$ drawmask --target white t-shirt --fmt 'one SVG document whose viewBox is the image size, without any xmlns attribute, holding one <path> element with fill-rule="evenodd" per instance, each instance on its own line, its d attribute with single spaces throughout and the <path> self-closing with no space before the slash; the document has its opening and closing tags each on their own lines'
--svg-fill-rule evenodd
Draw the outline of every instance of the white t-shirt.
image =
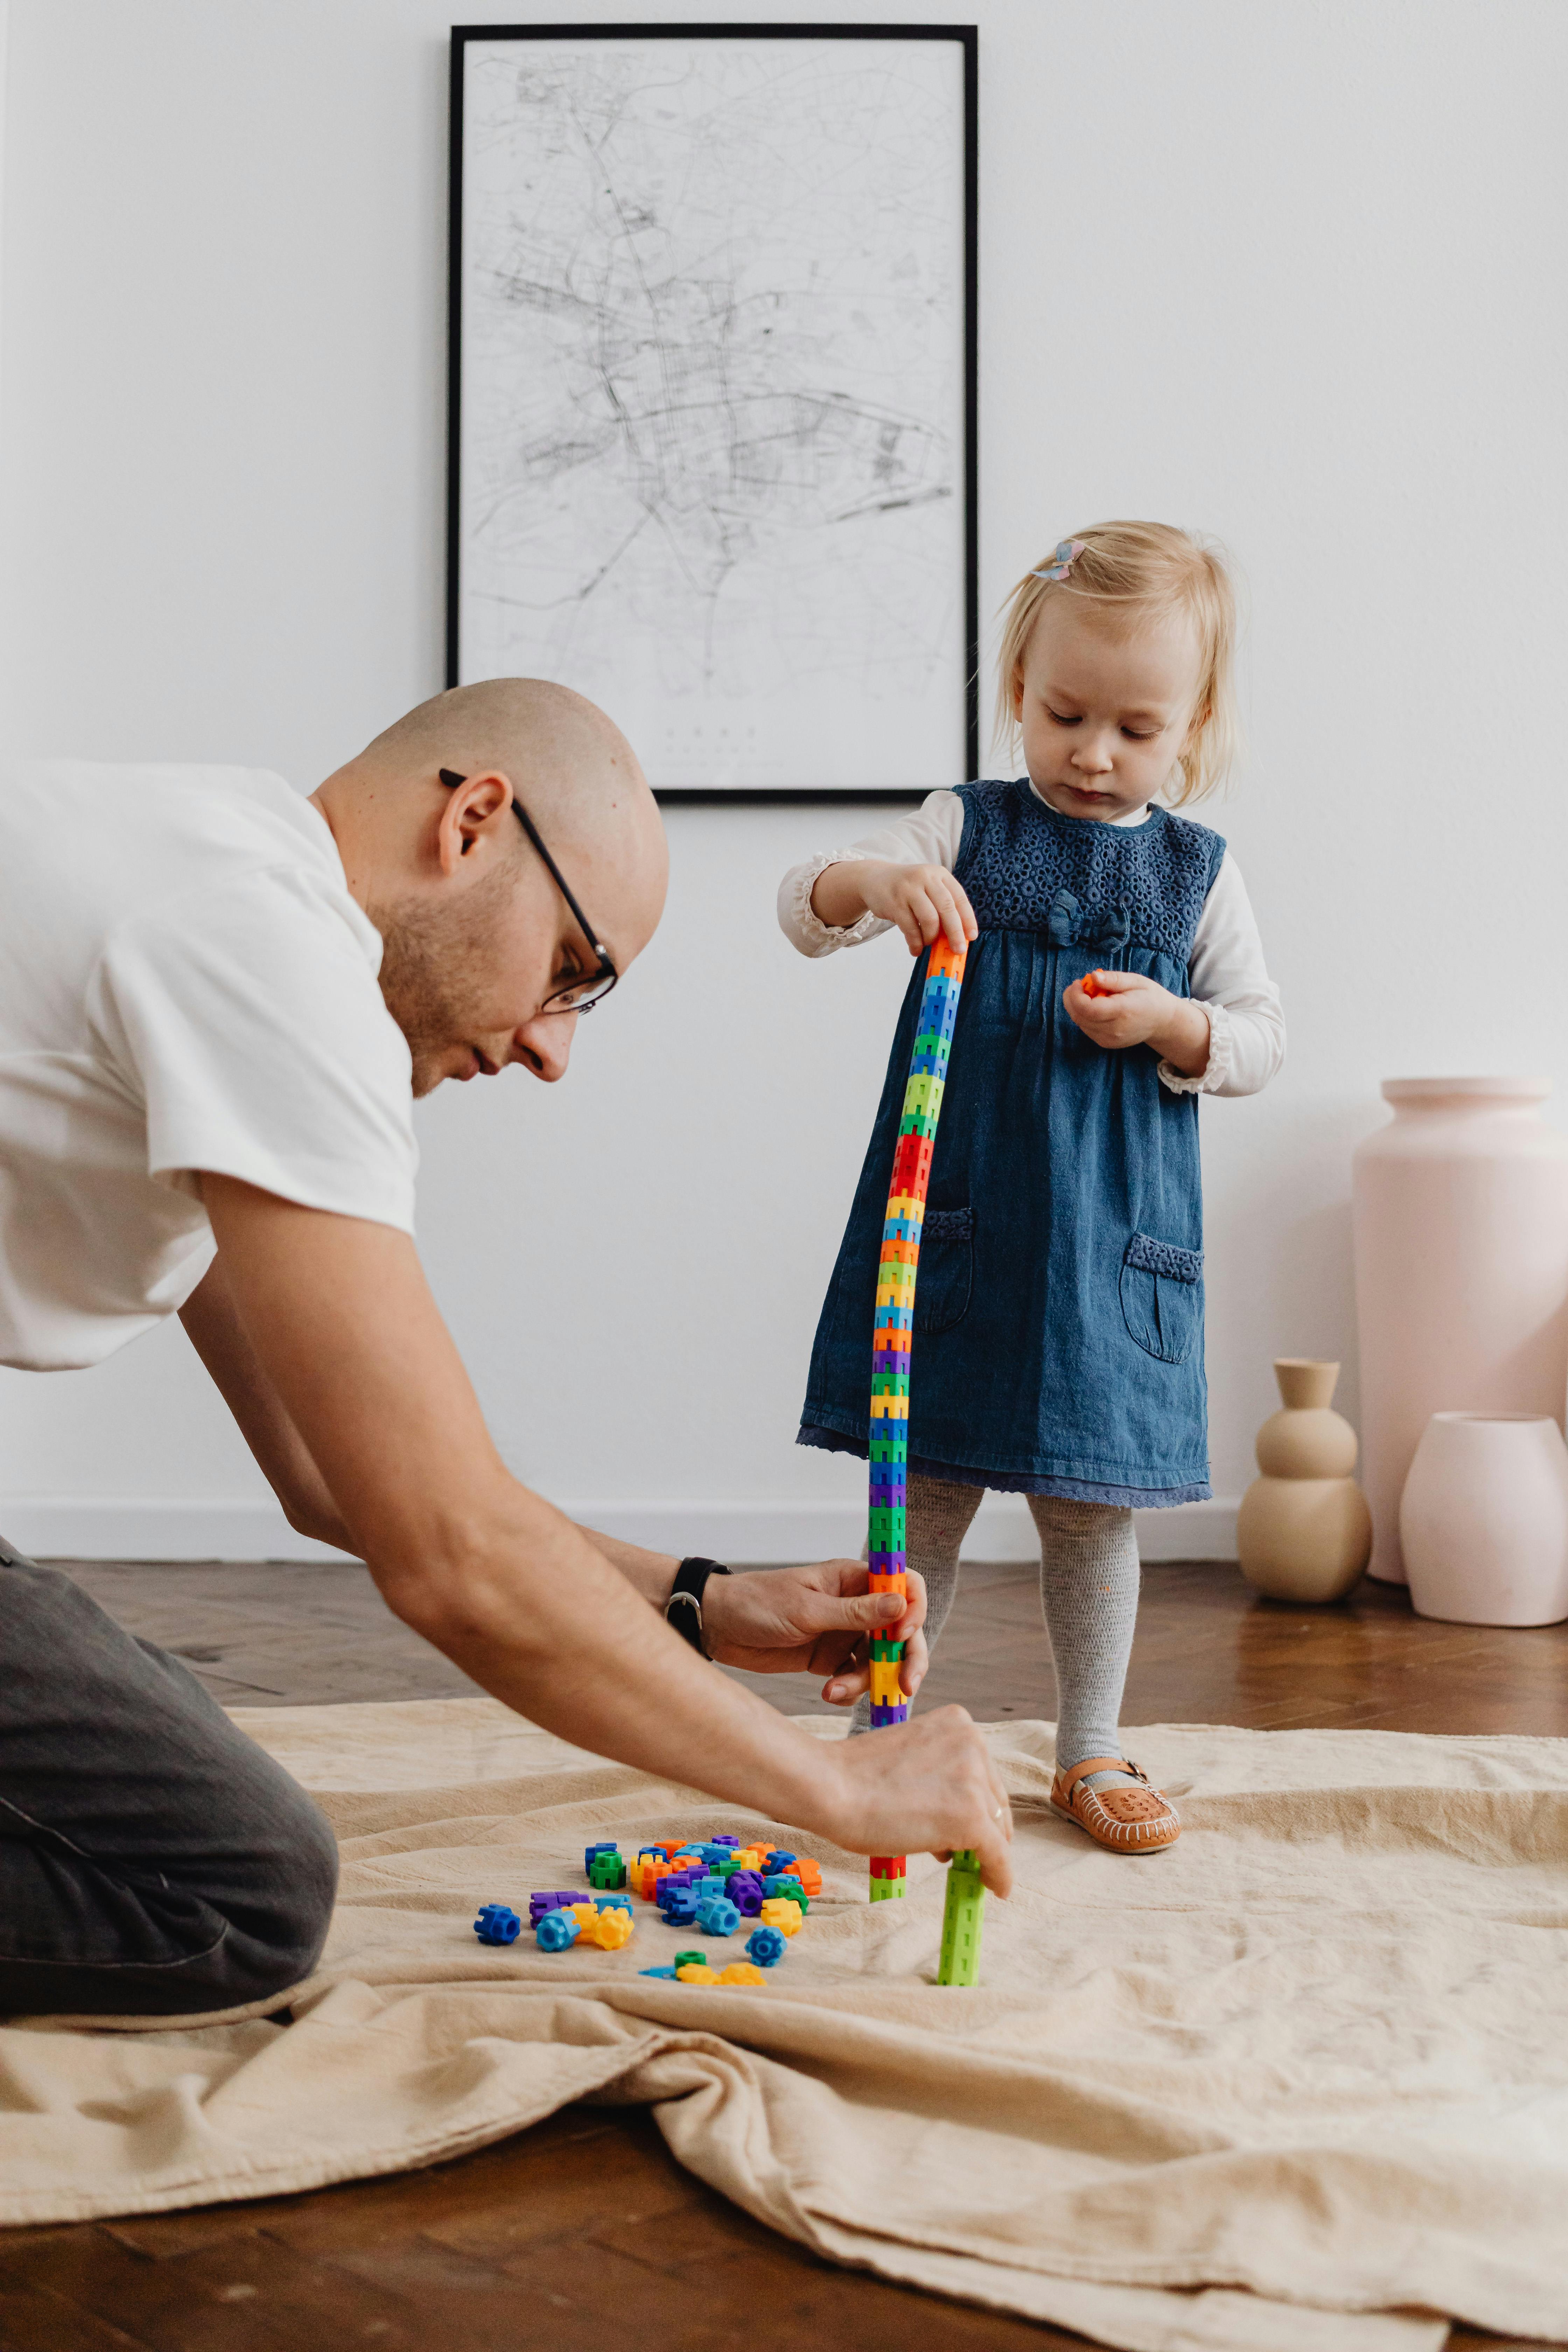
<svg viewBox="0 0 1568 2352">
<path fill-rule="evenodd" d="M 226 1173 L 299 1203 L 412 1230 L 416 1166 L 409 1050 L 377 987 L 382 939 L 350 895 L 335 844 L 321 814 L 274 773 L 239 768 L 28 761 L 0 769 L 0 1363 L 42 1370 L 94 1364 L 181 1307 L 207 1270 L 216 1248 L 194 1171 Z"/>
</svg>

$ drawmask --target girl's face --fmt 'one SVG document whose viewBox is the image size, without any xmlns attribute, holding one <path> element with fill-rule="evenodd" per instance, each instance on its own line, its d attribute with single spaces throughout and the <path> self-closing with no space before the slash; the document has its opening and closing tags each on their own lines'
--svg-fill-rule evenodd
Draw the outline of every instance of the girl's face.
<svg viewBox="0 0 1568 2352">
<path fill-rule="evenodd" d="M 1029 778 L 1049 806 L 1067 816 L 1107 821 L 1142 807 L 1155 796 L 1170 777 L 1187 740 L 1199 690 L 1199 648 L 1192 620 L 1183 612 L 1143 622 L 1131 635 L 1115 631 L 1078 600 L 1059 594 L 1046 599 L 1026 646 L 1015 695 Z"/>
</svg>

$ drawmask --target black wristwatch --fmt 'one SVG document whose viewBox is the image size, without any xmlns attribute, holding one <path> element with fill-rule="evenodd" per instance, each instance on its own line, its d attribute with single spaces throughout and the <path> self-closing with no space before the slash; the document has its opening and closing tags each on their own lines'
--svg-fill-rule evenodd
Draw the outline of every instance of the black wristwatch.
<svg viewBox="0 0 1568 2352">
<path fill-rule="evenodd" d="M 719 1562 L 700 1558 L 689 1558 L 680 1563 L 664 1612 L 666 1621 L 704 1657 L 711 1656 L 703 1641 L 702 1596 L 710 1576 L 730 1576 L 731 1570 Z"/>
</svg>

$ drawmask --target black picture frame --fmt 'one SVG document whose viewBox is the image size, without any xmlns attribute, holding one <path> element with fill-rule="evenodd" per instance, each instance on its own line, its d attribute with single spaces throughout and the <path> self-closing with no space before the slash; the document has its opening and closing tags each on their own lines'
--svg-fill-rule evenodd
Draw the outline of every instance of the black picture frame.
<svg viewBox="0 0 1568 2352">
<path fill-rule="evenodd" d="M 616 22 L 453 26 L 451 32 L 449 116 L 446 595 L 446 684 L 460 683 L 462 530 L 461 434 L 463 408 L 464 163 L 466 55 L 470 43 L 685 39 L 943 42 L 960 45 L 963 63 L 963 710 L 967 779 L 980 773 L 977 375 L 978 320 L 978 38 L 973 25 Z M 664 786 L 657 793 L 662 803 L 709 804 L 826 801 L 910 803 L 931 786 L 909 787 L 800 786 L 744 788 Z"/>
</svg>

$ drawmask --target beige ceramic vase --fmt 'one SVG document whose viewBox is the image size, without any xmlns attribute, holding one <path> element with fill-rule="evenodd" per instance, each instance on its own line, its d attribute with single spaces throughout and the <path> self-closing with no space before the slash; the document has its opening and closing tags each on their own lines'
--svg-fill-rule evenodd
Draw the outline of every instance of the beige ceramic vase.
<svg viewBox="0 0 1568 2352">
<path fill-rule="evenodd" d="M 1371 1551 L 1372 1524 L 1367 1502 L 1352 1475 L 1357 1452 L 1356 1433 L 1331 1406 L 1340 1370 L 1338 1363 L 1281 1358 L 1274 1365 L 1283 1408 L 1264 1423 L 1255 1444 L 1260 1475 L 1242 1498 L 1237 1521 L 1238 1559 L 1244 1577 L 1268 1597 L 1301 1603 L 1328 1603 L 1342 1598 L 1362 1575 Z"/>
<path fill-rule="evenodd" d="M 1370 1571 L 1374 1580 L 1405 1582 L 1399 1522 L 1401 1494 L 1418 1443 L 1435 1412 L 1562 1417 L 1568 1365 L 1568 1135 L 1543 1124 L 1544 1078 L 1462 1077 L 1389 1080 L 1382 1087 L 1394 1118 L 1359 1145 L 1352 1162 L 1363 1469 L 1375 1531 Z"/>
</svg>

